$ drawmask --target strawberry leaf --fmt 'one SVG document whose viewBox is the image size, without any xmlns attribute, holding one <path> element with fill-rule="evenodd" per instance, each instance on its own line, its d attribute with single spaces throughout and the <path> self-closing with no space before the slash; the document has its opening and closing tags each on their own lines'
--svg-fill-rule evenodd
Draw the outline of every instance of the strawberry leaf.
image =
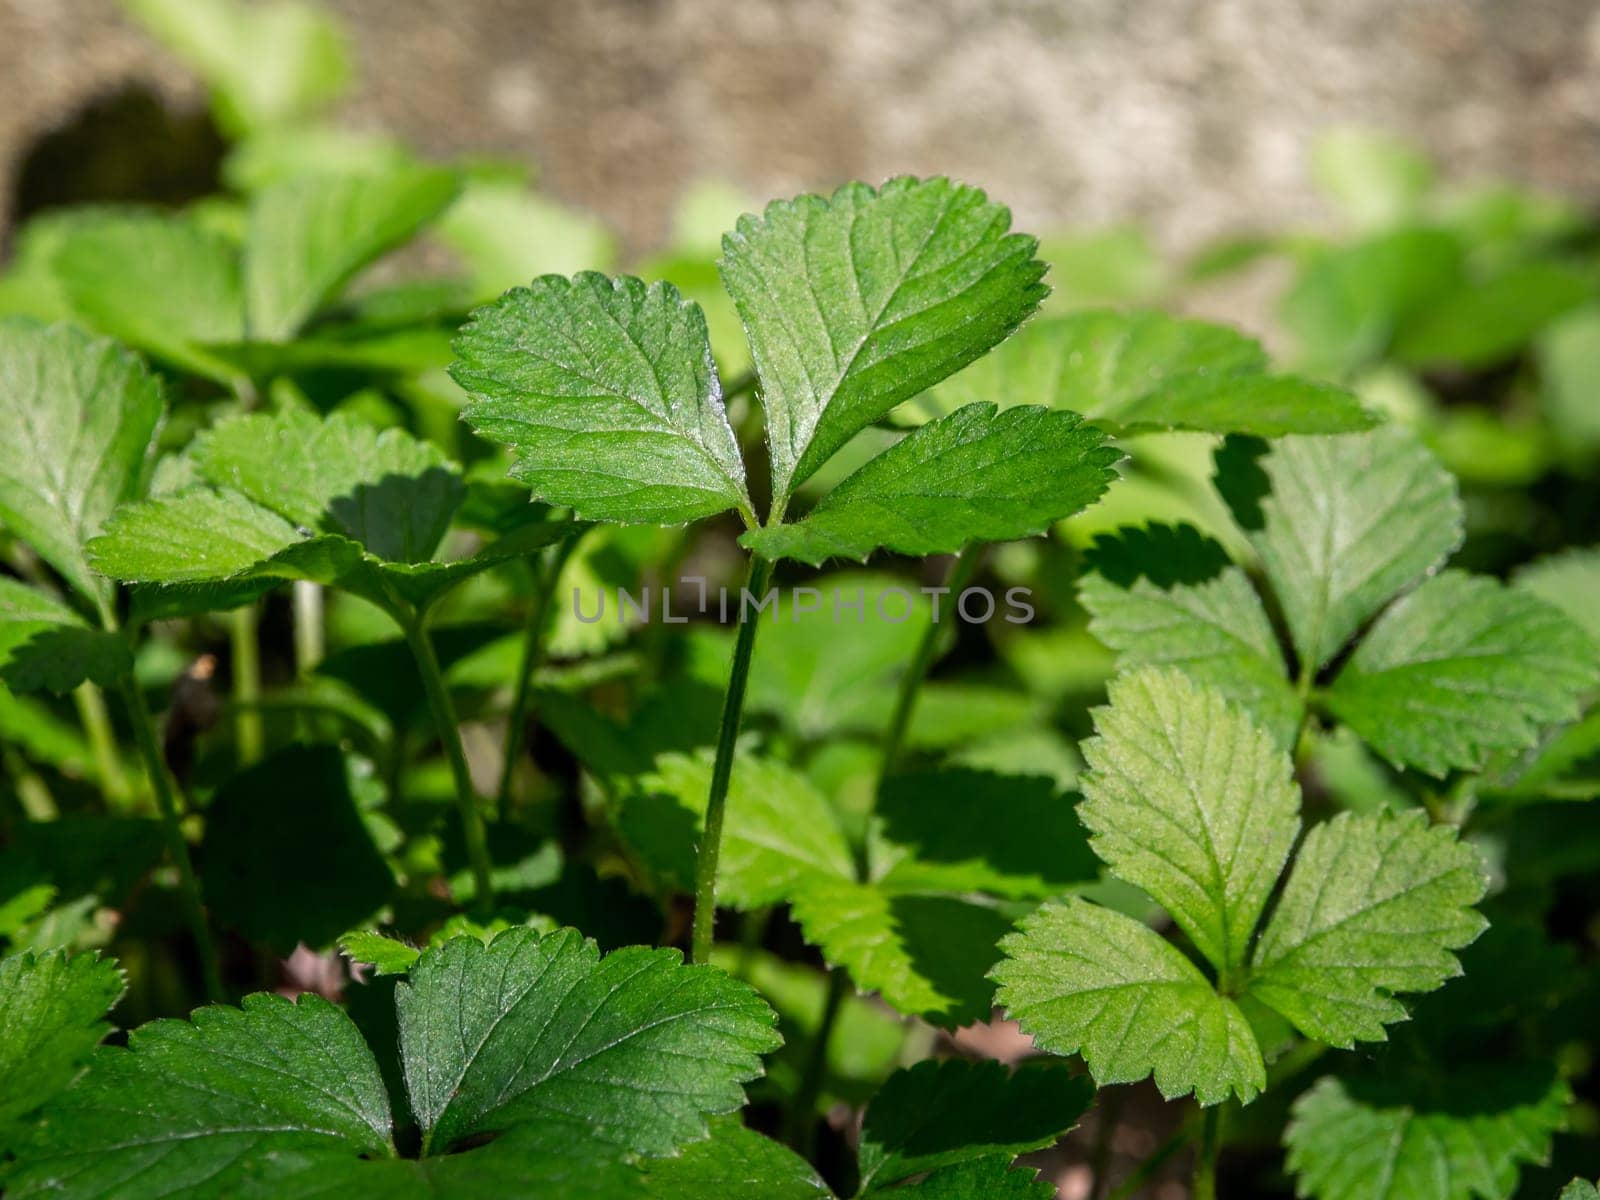
<svg viewBox="0 0 1600 1200">
<path fill-rule="evenodd" d="M 1282 896 L 1257 945 L 1247 991 L 1289 1019 L 1305 1036 L 1349 1049 L 1357 1040 L 1385 1040 L 1384 1026 L 1407 1017 L 1394 992 L 1430 992 L 1461 971 L 1452 951 L 1470 944 L 1486 926 L 1483 918 L 1470 907 L 1483 897 L 1487 884 L 1476 849 L 1458 841 L 1450 826 L 1429 827 L 1421 813 L 1355 815 L 1344 813 L 1312 829 L 1299 849 Z"/>
<path fill-rule="evenodd" d="M 47 691 L 62 695 L 88 680 L 105 687 L 116 687 L 132 671 L 132 658 L 126 642 L 118 635 L 89 627 L 73 610 L 42 592 L 13 579 L 0 577 L 0 680 L 18 692 Z"/>
<path fill-rule="evenodd" d="M 456 339 L 452 376 L 474 399 L 463 415 L 481 436 L 510 445 L 517 456 L 512 474 L 530 485 L 535 499 L 570 507 L 580 516 L 602 520 L 671 524 L 696 519 L 734 508 L 750 514 L 742 459 L 727 417 L 702 311 L 670 285 L 584 273 L 570 279 L 546 275 L 478 311 Z"/>
<path fill-rule="evenodd" d="M 141 490 L 152 443 L 164 410 L 158 381 L 135 358 L 111 343 L 67 326 L 44 327 L 21 319 L 0 320 L 0 441 L 8 448 L 0 460 L 0 520 L 85 597 L 107 603 L 110 595 L 106 581 L 97 577 L 85 556 L 84 544 L 99 532 L 114 508 Z"/>
<path fill-rule="evenodd" d="M 722 275 L 746 329 L 760 381 L 771 456 L 775 515 L 781 515 L 790 494 L 857 432 L 991 349 L 1033 312 L 1046 292 L 1033 238 L 1007 232 L 1011 214 L 978 190 L 943 179 L 896 178 L 876 189 L 854 182 L 826 197 L 810 196 L 770 204 L 761 217 L 745 216 L 723 241 Z"/>
<path fill-rule="evenodd" d="M 863 560 L 878 548 L 917 556 L 955 552 L 970 541 L 1008 541 L 1044 533 L 1053 522 L 1076 513 L 1097 499 L 1116 476 L 1111 466 L 1121 457 L 1094 427 L 1085 425 L 1075 414 L 1025 407 L 998 412 L 993 404 L 972 404 L 917 430 L 839 483 L 801 520 L 746 532 L 740 542 L 765 558 L 795 558 L 815 565 L 832 556 Z"/>
</svg>

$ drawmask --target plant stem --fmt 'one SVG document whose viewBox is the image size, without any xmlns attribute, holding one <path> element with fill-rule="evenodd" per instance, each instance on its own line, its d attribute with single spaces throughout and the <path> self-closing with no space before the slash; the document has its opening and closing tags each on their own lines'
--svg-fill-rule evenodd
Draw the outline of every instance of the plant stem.
<svg viewBox="0 0 1600 1200">
<path fill-rule="evenodd" d="M 825 1002 L 789 1116 L 788 1143 L 803 1157 L 810 1158 L 813 1147 L 815 1124 L 815 1108 L 826 1072 L 829 1042 L 841 1008 L 849 988 L 849 975 L 841 968 L 831 968 Z"/>
<path fill-rule="evenodd" d="M 121 693 L 157 805 L 168 853 L 179 874 L 180 893 L 199 957 L 206 995 L 211 1002 L 219 1002 L 223 997 L 216 947 L 206 920 L 199 885 L 180 823 L 180 814 L 176 786 L 169 773 L 159 745 L 154 724 L 132 677 L 128 675 L 122 680 Z"/>
<path fill-rule="evenodd" d="M 1118 1126 L 1123 1102 L 1126 1092 L 1122 1087 L 1102 1090 L 1098 1106 L 1096 1135 L 1091 1160 L 1091 1181 L 1090 1200 L 1099 1200 L 1106 1195 L 1110 1184 L 1109 1173 L 1113 1137 Z"/>
<path fill-rule="evenodd" d="M 230 636 L 232 679 L 232 696 L 236 711 L 235 716 L 238 757 L 242 765 L 253 764 L 261 759 L 264 743 L 264 723 L 258 704 L 261 692 L 260 662 L 258 640 L 258 610 L 253 602 L 238 609 L 231 615 Z"/>
<path fill-rule="evenodd" d="M 883 745 L 880 779 L 893 771 L 913 715 L 920 688 L 933 664 L 943 652 L 946 635 L 946 623 L 930 616 L 930 622 L 924 632 L 911 663 L 899 684 L 895 705 Z M 962 549 L 947 578 L 948 597 L 937 597 L 941 601 L 948 599 L 952 608 L 973 578 L 982 557 L 983 547 L 975 543 L 970 543 Z"/>
<path fill-rule="evenodd" d="M 296 671 L 299 678 L 303 679 L 309 676 L 323 659 L 325 650 L 324 617 L 324 594 L 322 585 L 302 580 L 294 582 L 292 591 L 293 633 Z"/>
<path fill-rule="evenodd" d="M 1216 1171 L 1219 1146 L 1219 1133 L 1221 1106 L 1217 1105 L 1205 1109 L 1200 1147 L 1196 1159 L 1191 1192 L 1192 1200 L 1216 1200 Z"/>
<path fill-rule="evenodd" d="M 573 536 L 551 548 L 536 566 L 536 584 L 525 626 L 524 639 L 512 705 L 508 717 L 503 760 L 496 800 L 496 812 L 504 820 L 509 810 L 516 766 L 521 753 L 530 716 L 533 678 L 543 659 L 545 643 L 555 610 L 554 594 L 561 573 L 579 538 Z"/>
<path fill-rule="evenodd" d="M 406 639 L 415 659 L 440 740 L 451 769 L 465 846 L 474 881 L 474 908 L 481 912 L 490 911 L 493 905 L 492 873 L 485 826 L 462 745 L 455 708 L 446 686 L 433 644 L 424 626 L 423 616 L 401 622 Z"/>
<path fill-rule="evenodd" d="M 715 920 L 717 873 L 726 803 L 736 743 L 760 613 L 748 614 L 742 592 L 739 598 L 739 623 L 729 682 L 724 701 L 695 880 L 695 905 L 691 946 L 691 963 L 707 963 L 712 946 Z M 751 557 L 745 589 L 759 601 L 765 593 L 772 574 L 772 562 L 758 556 Z"/>
<path fill-rule="evenodd" d="M 116 809 L 125 808 L 132 795 L 123 767 L 120 754 L 103 693 L 95 683 L 86 681 L 74 689 L 73 698 L 88 741 L 102 792 Z"/>
<path fill-rule="evenodd" d="M 58 819 L 59 810 L 47 784 L 12 744 L 0 742 L 0 759 L 12 781 L 18 802 L 26 818 L 39 823 Z"/>
</svg>

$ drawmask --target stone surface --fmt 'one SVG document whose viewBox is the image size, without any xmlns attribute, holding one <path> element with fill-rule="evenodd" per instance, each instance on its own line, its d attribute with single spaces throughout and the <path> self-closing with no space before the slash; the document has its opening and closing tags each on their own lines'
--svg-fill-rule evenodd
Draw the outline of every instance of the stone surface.
<svg viewBox="0 0 1600 1200">
<path fill-rule="evenodd" d="M 361 80 L 345 112 L 354 122 L 391 127 L 432 153 L 485 149 L 535 160 L 551 192 L 603 214 L 636 249 L 661 238 L 672 203 L 690 178 L 722 175 L 757 197 L 825 187 L 846 177 L 945 172 L 988 186 L 1031 228 L 1140 220 L 1169 248 L 1190 248 L 1210 235 L 1271 224 L 1316 222 L 1323 214 L 1306 178 L 1305 153 L 1320 129 L 1353 121 L 1416 137 L 1460 179 L 1495 173 L 1600 201 L 1600 3 L 1577 0 L 785 0 L 332 0 L 354 34 Z M 140 80 L 180 107 L 198 102 L 185 72 L 122 19 L 112 0 L 0 0 L 0 166 L 11 180 L 35 139 L 108 90 Z"/>
</svg>

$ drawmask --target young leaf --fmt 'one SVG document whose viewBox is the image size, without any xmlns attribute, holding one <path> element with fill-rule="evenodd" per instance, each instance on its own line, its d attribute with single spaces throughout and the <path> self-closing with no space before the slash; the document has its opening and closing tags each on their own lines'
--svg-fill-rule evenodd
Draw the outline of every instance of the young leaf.
<svg viewBox="0 0 1600 1200">
<path fill-rule="evenodd" d="M 398 939 L 370 931 L 348 931 L 338 939 L 339 947 L 353 962 L 370 965 L 374 968 L 374 974 L 379 977 L 406 974 L 421 956 L 421 950 Z"/>
<path fill-rule="evenodd" d="M 84 596 L 109 601 L 108 584 L 96 576 L 82 549 L 119 503 L 135 495 L 142 484 L 151 444 L 163 413 L 162 395 L 156 379 L 133 357 L 109 341 L 97 339 L 69 326 L 42 327 L 21 319 L 0 320 L 0 442 L 7 450 L 0 458 L 0 522 L 25 541 Z"/>
<path fill-rule="evenodd" d="M 224 236 L 184 214 L 113 210 L 84 217 L 70 226 L 54 259 L 54 270 L 75 314 L 90 326 L 174 366 L 229 385 L 239 372 L 228 360 L 207 346 L 241 341 L 246 334 L 238 247 Z"/>
<path fill-rule="evenodd" d="M 462 415 L 481 436 L 510 445 L 517 456 L 513 474 L 531 486 L 535 499 L 570 507 L 580 516 L 601 520 L 671 524 L 697 519 L 732 508 L 751 513 L 742 460 L 727 416 L 701 310 L 666 282 L 647 286 L 633 278 L 608 279 L 591 271 L 569 279 L 546 275 L 477 311 L 456 339 L 452 376 L 474 399 Z"/>
<path fill-rule="evenodd" d="M 1112 680 L 1109 706 L 1094 710 L 1097 735 L 1081 747 L 1090 769 L 1083 779 L 1085 798 L 1077 810 L 1091 832 L 1091 847 L 1121 880 L 1139 886 L 1164 907 L 1220 973 L 1243 966 L 1256 923 L 1299 831 L 1299 795 L 1288 756 L 1263 729 L 1219 694 L 1174 671 L 1143 669 Z"/>
<path fill-rule="evenodd" d="M 969 541 L 1008 541 L 1044 533 L 1053 522 L 1076 513 L 1097 499 L 1116 476 L 1111 466 L 1121 457 L 1094 427 L 1084 425 L 1076 414 L 1025 406 L 998 412 L 993 404 L 973 404 L 924 426 L 860 468 L 832 490 L 801 520 L 748 531 L 740 543 L 767 558 L 791 557 L 816 565 L 830 557 L 864 559 L 879 547 L 916 556 L 956 552 Z"/>
<path fill-rule="evenodd" d="M 1376 423 L 1352 393 L 1324 383 L 1268 374 L 1267 356 L 1257 341 L 1227 327 L 1150 312 L 1091 311 L 1033 321 L 1010 341 L 942 385 L 918 405 L 945 411 L 975 400 L 1038 404 L 1074 411 L 1115 432 L 1182 429 L 1267 436 L 1353 432 Z"/>
<path fill-rule="evenodd" d="M 1452 827 L 1429 827 L 1422 813 L 1400 815 L 1343 813 L 1311 830 L 1299 850 L 1282 896 L 1256 947 L 1248 992 L 1289 1019 L 1306 1036 L 1348 1049 L 1358 1040 L 1385 1040 L 1384 1025 L 1405 1019 L 1406 1011 L 1393 993 L 1432 991 L 1460 971 L 1451 952 L 1473 942 L 1486 923 L 1472 908 L 1488 886 L 1475 848 L 1457 840 Z"/>
<path fill-rule="evenodd" d="M 1218 995 L 1204 975 L 1175 947 L 1135 919 L 1077 898 L 1042 905 L 999 944 L 1004 957 L 990 975 L 999 986 L 997 1000 L 1042 1049 L 1062 1055 L 1081 1053 L 1098 1085 L 1137 1081 L 1151 1075 L 1162 1095 L 1170 1099 L 1192 1092 L 1203 1106 L 1220 1103 L 1232 1093 L 1247 1104 L 1266 1084 L 1264 1062 L 1248 1021 L 1233 999 Z"/>
<path fill-rule="evenodd" d="M 408 240 L 452 201 L 460 182 L 455 172 L 425 167 L 401 166 L 371 174 L 338 174 L 297 178 L 264 189 L 251 204 L 243 270 L 250 338 L 255 341 L 286 342 L 361 269 Z"/>
<path fill-rule="evenodd" d="M 8 1181 L 8 1195 L 19 1200 L 67 1191 L 80 1200 L 129 1196 L 198 1196 L 226 1194 L 241 1179 L 252 1160 L 272 1150 L 337 1149 L 349 1155 L 392 1156 L 389 1101 L 375 1061 L 350 1018 L 329 1002 L 309 994 L 294 1002 L 272 993 L 246 996 L 242 1009 L 215 1007 L 196 1010 L 191 1022 L 160 1020 L 131 1032 L 128 1047 L 99 1049 L 86 1076 L 49 1106 L 34 1136 L 19 1152 L 19 1169 Z"/>
<path fill-rule="evenodd" d="M 397 429 L 381 431 L 355 417 L 339 414 L 324 418 L 295 409 L 273 414 L 253 414 L 225 420 L 197 437 L 189 453 L 202 480 L 237 492 L 295 525 L 348 536 L 385 562 L 422 563 L 431 559 L 466 492 L 455 467 L 439 448 Z"/>
<path fill-rule="evenodd" d="M 40 955 L 25 952 L 0 959 L 0 1152 L 12 1142 L 10 1124 L 47 1101 L 66 1086 L 91 1051 L 111 1029 L 104 1017 L 124 993 L 123 975 L 114 962 L 89 953 L 71 956 L 59 950 Z"/>
<path fill-rule="evenodd" d="M 114 688 L 132 671 L 132 659 L 126 642 L 118 635 L 89 627 L 73 610 L 42 592 L 10 578 L 0 577 L 0 677 L 8 688 L 21 692 L 44 690 L 62 695 L 86 680 Z"/>
<path fill-rule="evenodd" d="M 1579 716 L 1579 699 L 1600 681 L 1600 650 L 1556 607 L 1488 578 L 1451 570 L 1428 581 L 1386 611 L 1362 641 L 1325 696 L 1329 710 L 1391 762 L 1441 776 L 1451 769 L 1481 770 L 1489 753 L 1533 747 L 1542 728 Z"/>
<path fill-rule="evenodd" d="M 1553 1133 L 1565 1127 L 1571 1090 L 1548 1065 L 1496 1064 L 1459 1071 L 1442 1080 L 1424 1082 L 1323 1079 L 1296 1100 L 1285 1136 L 1289 1170 L 1297 1176 L 1297 1193 L 1318 1200 L 1502 1200 L 1515 1192 L 1520 1165 L 1548 1161 Z"/>
<path fill-rule="evenodd" d="M 1146 665 L 1174 667 L 1246 707 L 1287 750 L 1298 729 L 1302 706 L 1287 679 L 1283 655 L 1262 602 L 1243 570 L 1229 564 L 1223 548 L 1188 525 L 1150 525 L 1101 535 L 1087 554 L 1078 597 L 1091 616 L 1090 633 L 1117 653 L 1119 666 L 1125 669 Z"/>
<path fill-rule="evenodd" d="M 1010 1158 L 1051 1145 L 1071 1128 L 1093 1100 L 1092 1082 L 1058 1068 L 1028 1069 L 1012 1072 L 998 1062 L 975 1063 L 953 1059 L 940 1062 L 929 1060 L 897 1072 L 887 1080 L 865 1110 L 858 1152 L 860 1196 L 875 1193 L 913 1176 L 965 1162 L 996 1157 Z"/>
<path fill-rule="evenodd" d="M 759 1055 L 780 1044 L 770 1009 L 747 987 L 706 966 L 684 966 L 677 951 L 629 947 L 606 956 L 572 929 L 543 937 L 521 928 L 505 931 L 487 945 L 475 938 L 458 938 L 425 952 L 396 991 L 402 1053 L 413 1112 L 424 1130 L 424 1150 L 441 1152 L 465 1138 L 527 1122 L 571 1124 L 583 1134 L 633 1151 L 661 1154 L 704 1134 L 704 1115 L 735 1111 L 743 1102 L 742 1084 L 760 1073 Z"/>
<path fill-rule="evenodd" d="M 1329 437 L 1290 437 L 1275 441 L 1256 466 L 1271 492 L 1263 498 L 1237 443 L 1230 443 L 1219 456 L 1219 485 L 1259 553 L 1268 579 L 1282 607 L 1303 672 L 1322 667 L 1389 598 L 1439 567 L 1461 540 L 1461 507 L 1452 478 L 1410 433 L 1397 426 L 1385 426 L 1370 432 Z"/>
<path fill-rule="evenodd" d="M 746 215 L 723 241 L 722 277 L 744 324 L 761 383 L 771 460 L 776 514 L 780 515 L 790 494 L 855 433 L 986 352 L 1018 327 L 1046 294 L 1034 238 L 1007 233 L 1011 214 L 975 189 L 943 179 L 896 178 L 875 189 L 859 183 L 843 186 L 826 199 L 813 195 L 771 204 L 759 218 Z"/>
</svg>

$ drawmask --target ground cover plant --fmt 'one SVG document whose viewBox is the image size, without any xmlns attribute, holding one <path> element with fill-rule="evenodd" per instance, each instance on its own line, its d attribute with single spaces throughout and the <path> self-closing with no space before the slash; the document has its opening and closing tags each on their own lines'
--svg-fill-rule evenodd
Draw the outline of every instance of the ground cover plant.
<svg viewBox="0 0 1600 1200">
<path fill-rule="evenodd" d="M 312 8 L 139 0 L 127 7 L 203 75 L 231 146 L 220 191 L 177 210 L 103 204 L 34 215 L 0 281 L 0 768 L 0 1190 L 8 1197 L 1031 1197 L 1158 1193 L 1454 1200 L 1593 1195 L 1600 1162 L 1594 1094 L 1600 555 L 1595 549 L 1596 237 L 1581 213 L 1507 188 L 1452 197 L 1413 152 L 1382 139 L 1334 138 L 1317 169 L 1352 221 L 1349 235 L 1253 237 L 1159 274 L 1127 231 L 1036 240 L 978 187 L 905 177 L 757 204 L 622 270 L 605 232 L 494 163 L 434 164 L 328 116 L 347 63 L 336 27 Z M 1281 357 L 1234 327 L 1161 311 L 1279 259 L 1291 263 Z"/>
</svg>

